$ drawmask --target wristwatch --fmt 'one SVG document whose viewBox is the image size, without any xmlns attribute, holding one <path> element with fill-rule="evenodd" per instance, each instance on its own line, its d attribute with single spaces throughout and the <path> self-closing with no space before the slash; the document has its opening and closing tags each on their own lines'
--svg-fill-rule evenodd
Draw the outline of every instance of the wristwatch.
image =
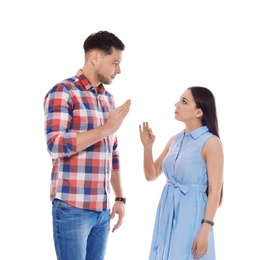
<svg viewBox="0 0 265 260">
<path fill-rule="evenodd" d="M 124 203 L 125 204 L 126 202 L 126 198 L 121 197 L 117 197 L 116 196 L 115 201 L 120 201 Z"/>
</svg>

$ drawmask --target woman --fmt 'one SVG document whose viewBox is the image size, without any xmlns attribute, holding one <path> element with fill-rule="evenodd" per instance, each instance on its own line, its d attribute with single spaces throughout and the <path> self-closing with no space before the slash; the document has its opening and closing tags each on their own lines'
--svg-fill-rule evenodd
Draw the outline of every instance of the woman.
<svg viewBox="0 0 265 260">
<path fill-rule="evenodd" d="M 189 260 L 193 259 L 216 260 L 215 252 L 214 237 L 213 231 L 214 219 L 217 209 L 221 205 L 223 189 L 223 165 L 224 161 L 222 145 L 219 136 L 219 132 L 215 101 L 214 96 L 210 90 L 203 87 L 195 86 L 187 89 L 182 95 L 179 100 L 175 105 L 175 119 L 184 122 L 185 129 L 169 140 L 159 157 L 154 162 L 152 151 L 152 147 L 155 140 L 155 137 L 147 121 L 139 126 L 140 138 L 144 148 L 144 173 L 147 180 L 150 181 L 157 179 L 163 171 L 166 176 L 167 181 L 162 192 L 157 211 L 149 259 L 154 260 L 160 259 L 167 260 Z"/>
</svg>

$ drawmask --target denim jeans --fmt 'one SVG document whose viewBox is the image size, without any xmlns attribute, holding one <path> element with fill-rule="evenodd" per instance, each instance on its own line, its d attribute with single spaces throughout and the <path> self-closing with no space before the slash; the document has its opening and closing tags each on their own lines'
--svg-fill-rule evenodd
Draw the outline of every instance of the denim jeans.
<svg viewBox="0 0 265 260">
<path fill-rule="evenodd" d="M 57 258 L 59 260 L 104 260 L 110 228 L 110 210 L 100 212 L 82 209 L 73 207 L 59 200 L 55 199 L 53 201 L 52 213 L 53 217 L 53 234 L 54 242 Z"/>
</svg>

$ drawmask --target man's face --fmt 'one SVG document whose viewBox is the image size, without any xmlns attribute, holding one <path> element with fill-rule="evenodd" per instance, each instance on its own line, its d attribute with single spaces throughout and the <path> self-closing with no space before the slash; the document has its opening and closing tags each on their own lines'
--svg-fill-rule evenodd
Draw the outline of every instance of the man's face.
<svg viewBox="0 0 265 260">
<path fill-rule="evenodd" d="M 122 51 L 114 49 L 113 47 L 113 51 L 111 55 L 106 55 L 101 53 L 98 55 L 98 59 L 99 59 L 97 64 L 96 73 L 97 76 L 99 81 L 104 84 L 111 84 L 113 79 L 114 79 L 117 74 L 121 73 L 120 64 L 122 60 Z"/>
</svg>

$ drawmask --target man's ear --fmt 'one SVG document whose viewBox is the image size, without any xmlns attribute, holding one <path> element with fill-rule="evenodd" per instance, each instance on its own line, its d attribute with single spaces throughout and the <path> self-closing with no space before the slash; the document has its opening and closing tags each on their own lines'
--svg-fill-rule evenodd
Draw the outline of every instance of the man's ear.
<svg viewBox="0 0 265 260">
<path fill-rule="evenodd" d="M 96 65 L 98 60 L 98 56 L 99 54 L 97 50 L 94 50 L 89 53 L 89 58 L 93 66 L 95 66 Z"/>
</svg>

